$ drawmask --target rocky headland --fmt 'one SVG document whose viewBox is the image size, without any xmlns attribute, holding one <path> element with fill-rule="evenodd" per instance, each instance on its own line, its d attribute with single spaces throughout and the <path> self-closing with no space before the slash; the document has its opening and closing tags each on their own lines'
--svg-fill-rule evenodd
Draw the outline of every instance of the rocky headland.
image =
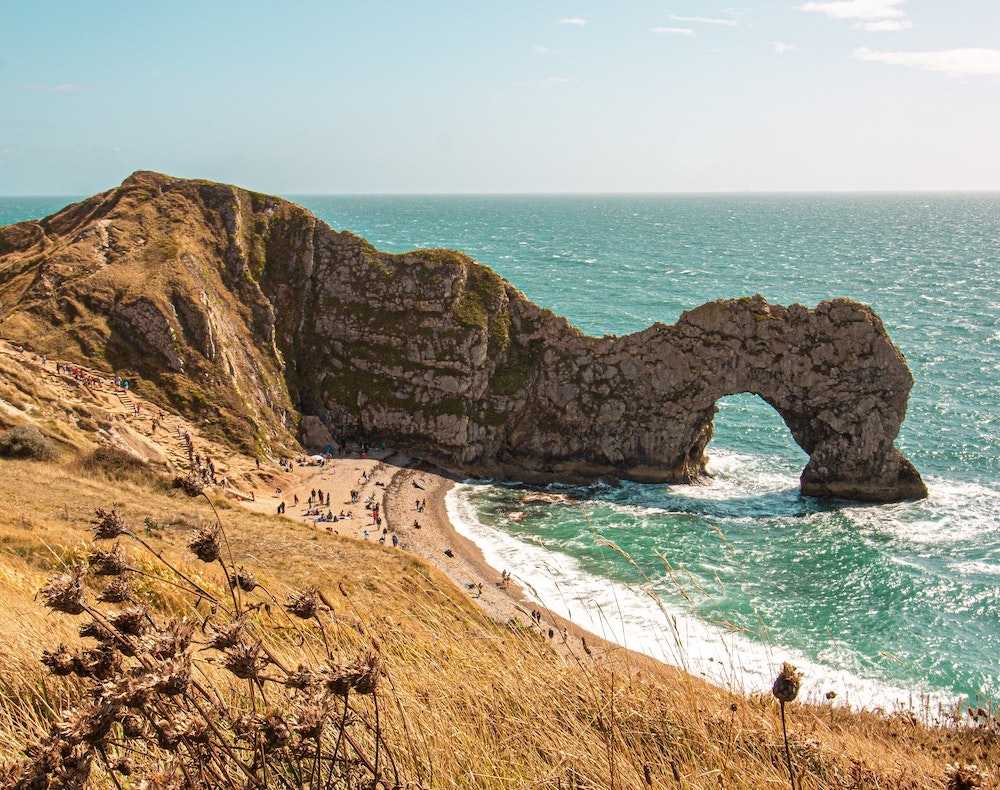
<svg viewBox="0 0 1000 790">
<path fill-rule="evenodd" d="M 302 440 L 320 447 L 334 438 L 381 441 L 463 474 L 541 481 L 625 478 L 643 481 L 694 481 L 704 474 L 716 400 L 732 393 L 755 392 L 775 408 L 810 459 L 800 479 L 804 494 L 883 502 L 926 496 L 920 474 L 894 446 L 913 381 L 905 361 L 871 308 L 842 298 L 815 307 L 770 305 L 760 296 L 712 302 L 683 314 L 678 322 L 621 337 L 591 338 L 530 300 L 488 268 L 455 251 L 421 250 L 399 255 L 380 252 L 354 234 L 334 231 L 303 208 L 278 198 L 215 183 L 138 171 L 117 187 L 43 219 L 0 228 L 0 336 L 53 356 L 139 377 L 143 396 L 201 422 L 221 440 L 257 455 Z"/>
</svg>

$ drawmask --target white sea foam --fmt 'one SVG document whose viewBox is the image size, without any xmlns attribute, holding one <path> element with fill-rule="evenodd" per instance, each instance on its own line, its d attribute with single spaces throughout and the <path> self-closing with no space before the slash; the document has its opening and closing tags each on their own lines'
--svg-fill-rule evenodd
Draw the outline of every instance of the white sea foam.
<svg viewBox="0 0 1000 790">
<path fill-rule="evenodd" d="M 815 662 L 799 652 L 759 641 L 743 633 L 733 633 L 680 611 L 640 589 L 589 573 L 572 557 L 517 538 L 482 523 L 469 496 L 477 486 L 468 482 L 453 487 L 446 499 L 448 514 L 457 531 L 480 546 L 487 562 L 495 568 L 509 570 L 539 604 L 610 640 L 704 677 L 719 685 L 746 693 L 767 692 L 782 661 L 790 660 L 804 672 L 803 697 L 818 702 L 829 689 L 837 691 L 838 701 L 856 708 L 909 709 L 919 713 L 925 704 L 933 712 L 940 705 L 948 705 L 956 700 L 944 694 L 899 686 L 861 673 L 848 646 L 831 644 L 821 657 L 828 663 Z M 700 491 L 718 485 L 717 480 Z"/>
</svg>

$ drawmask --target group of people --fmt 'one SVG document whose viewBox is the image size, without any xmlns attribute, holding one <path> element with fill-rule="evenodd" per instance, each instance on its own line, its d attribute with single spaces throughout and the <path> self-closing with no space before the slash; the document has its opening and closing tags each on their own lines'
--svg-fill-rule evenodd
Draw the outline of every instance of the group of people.
<svg viewBox="0 0 1000 790">
<path fill-rule="evenodd" d="M 63 363 L 56 361 L 56 374 L 69 376 L 78 383 L 92 388 L 99 387 L 102 383 L 100 377 L 94 375 L 79 366 Z"/>
<path fill-rule="evenodd" d="M 389 534 L 388 528 L 383 526 L 378 542 L 383 545 L 386 543 L 386 539 Z M 398 548 L 400 544 L 399 537 L 394 530 L 391 534 L 391 543 L 394 548 Z M 363 529 L 363 538 L 367 541 L 370 536 L 368 529 Z"/>
<path fill-rule="evenodd" d="M 320 489 L 311 489 L 307 505 L 312 506 L 315 500 L 321 507 L 325 504 L 328 508 L 331 504 L 330 493 L 326 492 L 324 501 L 324 492 Z"/>
</svg>

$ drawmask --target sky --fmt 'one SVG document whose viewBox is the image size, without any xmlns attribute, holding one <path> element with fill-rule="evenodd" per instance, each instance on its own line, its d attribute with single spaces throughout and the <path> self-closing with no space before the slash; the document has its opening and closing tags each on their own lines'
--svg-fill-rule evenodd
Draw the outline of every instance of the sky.
<svg viewBox="0 0 1000 790">
<path fill-rule="evenodd" d="M 462 193 L 1000 189 L 1000 0 L 559 0 L 355 2 L 292 0 L 284 2 L 79 2 L 0 0 L 0 195 L 86 195 L 114 186 L 138 168 L 222 181 L 272 193 Z"/>
</svg>

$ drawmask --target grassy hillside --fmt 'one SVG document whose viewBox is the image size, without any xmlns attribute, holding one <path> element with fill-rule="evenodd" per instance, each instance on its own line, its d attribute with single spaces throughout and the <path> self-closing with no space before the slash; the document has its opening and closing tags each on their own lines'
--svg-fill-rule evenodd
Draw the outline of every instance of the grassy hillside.
<svg viewBox="0 0 1000 790">
<path fill-rule="evenodd" d="M 247 616 L 268 649 L 286 665 L 350 664 L 374 653 L 383 670 L 377 696 L 353 694 L 351 763 L 336 767 L 337 786 L 370 786 L 374 776 L 363 764 L 378 755 L 380 787 L 757 788 L 789 786 L 776 701 L 769 696 L 745 698 L 724 693 L 694 678 L 623 651 L 573 650 L 562 656 L 528 627 L 491 623 L 462 592 L 432 568 L 408 554 L 318 531 L 286 519 L 254 515 L 217 502 L 235 564 L 252 569 L 263 589 L 244 594 L 242 605 L 262 604 Z M 6 762 L 50 729 L 80 697 L 82 680 L 53 677 L 38 660 L 43 651 L 88 642 L 75 633 L 81 618 L 47 612 L 36 594 L 49 578 L 84 560 L 91 550 L 95 509 L 116 507 L 128 526 L 187 577 L 223 602 L 228 594 L 218 565 L 200 563 L 185 546 L 200 528 L 213 525 L 216 516 L 205 497 L 189 498 L 143 469 L 110 471 L 65 452 L 58 461 L 0 461 L 0 582 L 2 653 L 0 657 L 0 754 Z M 996 729 L 929 728 L 904 717 L 885 717 L 793 703 L 787 708 L 792 761 L 803 788 L 893 788 L 974 787 L 953 770 L 946 784 L 946 763 L 995 765 L 1000 757 Z M 179 762 L 196 777 L 191 750 L 133 752 L 113 727 L 108 762 L 127 757 L 132 774 L 112 780 L 96 756 L 90 787 L 138 787 L 141 776 Z M 133 572 L 133 588 L 158 625 L 171 615 L 202 623 L 211 607 L 178 588 Z M 321 613 L 330 655 L 319 632 L 304 621 L 294 623 L 273 601 L 316 584 L 330 610 Z M 248 686 L 217 665 L 196 659 L 196 673 L 219 690 L 220 706 L 249 713 Z M 141 573 L 172 578 L 165 565 L 126 537 L 121 541 Z M 105 581 L 88 573 L 84 582 L 90 601 Z M 292 786 L 272 772 L 262 786 Z M 273 684 L 264 685 L 271 699 L 280 699 Z M 339 748 L 341 764 L 350 750 Z"/>
</svg>

